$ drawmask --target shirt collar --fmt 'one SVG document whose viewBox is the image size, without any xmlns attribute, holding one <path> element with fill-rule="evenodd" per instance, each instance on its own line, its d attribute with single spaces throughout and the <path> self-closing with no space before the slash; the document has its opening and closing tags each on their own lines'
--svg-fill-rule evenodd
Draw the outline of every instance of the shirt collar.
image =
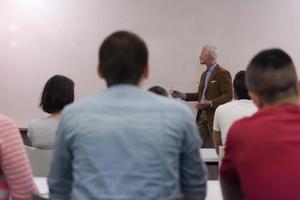
<svg viewBox="0 0 300 200">
<path fill-rule="evenodd" d="M 215 64 L 213 65 L 206 70 L 211 72 L 216 68 L 217 64 Z"/>
</svg>

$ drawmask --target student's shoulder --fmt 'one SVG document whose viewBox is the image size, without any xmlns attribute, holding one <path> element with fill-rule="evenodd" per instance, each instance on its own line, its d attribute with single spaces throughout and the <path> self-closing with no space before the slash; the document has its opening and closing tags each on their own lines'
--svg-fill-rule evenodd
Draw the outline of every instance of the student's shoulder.
<svg viewBox="0 0 300 200">
<path fill-rule="evenodd" d="M 256 117 L 252 115 L 253 116 L 247 116 L 235 121 L 232 125 L 230 129 L 231 129 L 233 133 L 234 132 L 238 133 L 243 132 L 245 135 L 250 129 L 251 131 L 254 125 L 255 125 L 257 121 Z"/>
<path fill-rule="evenodd" d="M 230 128 L 228 133 L 227 140 L 232 146 L 233 144 L 239 146 L 244 144 L 244 142 L 248 140 L 248 138 L 254 137 L 253 136 L 254 131 L 255 133 L 255 128 L 254 128 L 256 123 L 256 119 L 253 120 L 253 116 L 249 117 L 245 117 L 234 122 Z"/>
<path fill-rule="evenodd" d="M 231 101 L 226 103 L 220 105 L 220 106 L 217 107 L 217 109 L 222 110 L 223 109 L 227 109 L 232 107 L 236 105 L 236 102 L 235 101 Z"/>
<path fill-rule="evenodd" d="M 231 101 L 220 105 L 216 108 L 216 112 L 220 113 L 225 112 L 232 109 L 233 108 L 237 105 L 236 101 Z"/>
<path fill-rule="evenodd" d="M 0 130 L 3 129 L 1 130 L 13 129 L 17 129 L 15 122 L 10 118 L 7 116 L 0 114 Z"/>
<path fill-rule="evenodd" d="M 1 124 L 5 123 L 14 124 L 13 120 L 7 116 L 6 116 L 2 114 L 0 114 L 0 122 Z"/>
<path fill-rule="evenodd" d="M 46 124 L 54 124 L 58 123 L 58 119 L 53 118 L 49 117 L 43 117 L 39 118 L 36 118 L 31 120 L 28 125 L 29 128 L 34 127 L 38 127 L 42 126 Z"/>
<path fill-rule="evenodd" d="M 76 102 L 73 103 L 68 105 L 64 108 L 62 113 L 65 114 L 70 114 L 76 112 L 80 112 L 80 110 L 86 109 L 86 108 L 91 106 L 92 103 L 96 101 L 97 100 L 95 100 L 98 95 L 98 93 L 93 95 L 92 95 L 76 101 Z"/>
<path fill-rule="evenodd" d="M 42 121 L 41 118 L 34 118 L 36 119 L 32 119 L 28 124 L 28 127 L 29 129 L 34 127 L 42 123 L 40 122 Z"/>
<path fill-rule="evenodd" d="M 177 112 L 186 115 L 192 115 L 192 111 L 191 110 L 187 105 L 182 102 L 181 101 L 154 94 L 150 93 L 152 94 L 148 94 L 152 96 L 152 102 L 159 107 L 162 111 L 171 112 Z"/>
</svg>

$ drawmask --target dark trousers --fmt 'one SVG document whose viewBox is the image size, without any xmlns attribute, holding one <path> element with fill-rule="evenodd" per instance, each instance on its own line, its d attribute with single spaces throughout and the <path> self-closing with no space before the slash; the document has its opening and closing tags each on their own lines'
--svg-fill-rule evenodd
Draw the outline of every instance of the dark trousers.
<svg viewBox="0 0 300 200">
<path fill-rule="evenodd" d="M 197 123 L 199 131 L 200 136 L 203 142 L 203 144 L 201 148 L 214 148 L 212 133 L 212 127 L 209 126 L 206 113 L 207 112 L 203 111 L 199 113 L 197 119 Z"/>
</svg>

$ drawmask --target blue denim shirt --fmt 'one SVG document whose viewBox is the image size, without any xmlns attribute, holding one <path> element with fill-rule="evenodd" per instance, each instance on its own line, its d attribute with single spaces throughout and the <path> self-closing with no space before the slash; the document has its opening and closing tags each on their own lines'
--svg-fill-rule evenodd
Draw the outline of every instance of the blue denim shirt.
<svg viewBox="0 0 300 200">
<path fill-rule="evenodd" d="M 143 91 L 132 85 L 118 85 L 110 87 L 106 90 L 69 106 L 64 110 L 59 125 L 53 158 L 48 178 L 49 191 L 51 199 L 94 200 L 98 199 L 109 200 L 151 200 L 185 198 L 189 200 L 204 199 L 206 194 L 207 171 L 198 151 L 201 142 L 199 138 L 197 128 L 190 110 L 183 104 L 158 95 Z"/>
</svg>

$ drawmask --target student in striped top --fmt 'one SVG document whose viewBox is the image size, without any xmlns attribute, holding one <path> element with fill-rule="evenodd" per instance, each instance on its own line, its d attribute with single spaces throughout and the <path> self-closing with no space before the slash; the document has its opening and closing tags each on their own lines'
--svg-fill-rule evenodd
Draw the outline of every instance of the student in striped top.
<svg viewBox="0 0 300 200">
<path fill-rule="evenodd" d="M 33 193 L 38 193 L 37 188 L 33 180 L 32 174 L 26 152 L 25 152 L 22 139 L 18 130 L 15 125 L 11 120 L 4 116 L 0 115 L 0 161 L 0 200 L 30 200 Z"/>
<path fill-rule="evenodd" d="M 66 105 L 72 103 L 74 100 L 74 82 L 70 79 L 64 76 L 60 75 L 55 75 L 48 80 L 44 88 L 41 99 L 40 106 L 44 111 L 50 114 L 50 116 L 45 117 L 32 120 L 29 124 L 28 129 L 28 136 L 31 143 L 33 147 L 44 149 L 52 149 L 55 141 L 55 136 L 61 112 Z"/>
</svg>

